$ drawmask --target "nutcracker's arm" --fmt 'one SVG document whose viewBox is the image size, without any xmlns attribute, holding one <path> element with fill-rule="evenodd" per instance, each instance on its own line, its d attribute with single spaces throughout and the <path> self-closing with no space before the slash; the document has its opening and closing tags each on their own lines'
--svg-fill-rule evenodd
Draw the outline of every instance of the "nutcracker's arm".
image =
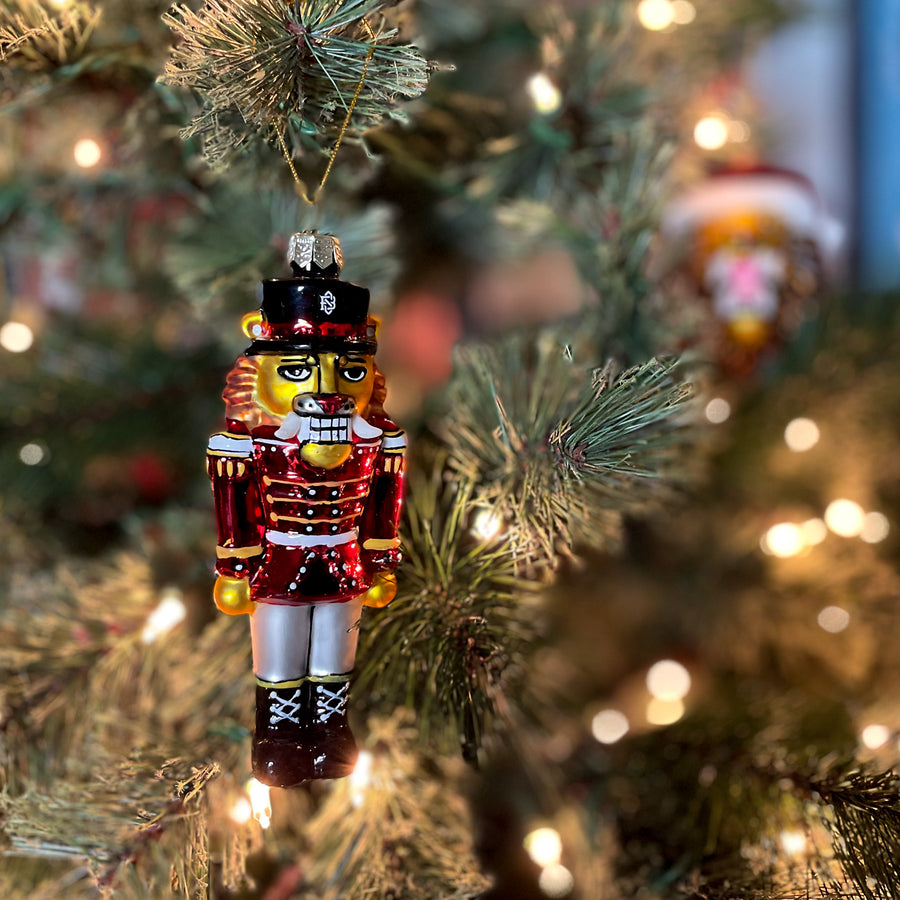
<svg viewBox="0 0 900 900">
<path fill-rule="evenodd" d="M 406 440 L 404 433 L 390 421 L 385 421 L 381 448 L 377 458 L 368 500 L 359 525 L 362 563 L 373 573 L 391 571 L 399 564 L 401 556 L 399 546 L 398 528 L 402 506 Z"/>
<path fill-rule="evenodd" d="M 230 431 L 216 434 L 210 438 L 207 453 L 207 469 L 211 480 L 215 503 L 218 538 L 216 569 L 219 575 L 233 579 L 246 579 L 256 571 L 263 551 L 264 523 L 254 473 L 253 443 L 249 435 Z"/>
</svg>

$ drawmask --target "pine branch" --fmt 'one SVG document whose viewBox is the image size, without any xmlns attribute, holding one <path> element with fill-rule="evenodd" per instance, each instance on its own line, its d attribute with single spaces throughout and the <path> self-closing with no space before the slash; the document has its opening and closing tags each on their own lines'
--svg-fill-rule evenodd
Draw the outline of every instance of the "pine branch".
<svg viewBox="0 0 900 900">
<path fill-rule="evenodd" d="M 350 122 L 349 133 L 359 135 L 378 124 L 387 115 L 395 115 L 398 99 L 411 99 L 425 91 L 430 67 L 412 45 L 394 43 L 396 29 L 386 29 L 379 15 L 384 0 L 306 0 L 288 5 L 280 0 L 209 0 L 198 13 L 185 6 L 177 6 L 164 19 L 180 39 L 167 65 L 162 79 L 200 93 L 204 107 L 182 134 L 186 138 L 201 136 L 209 162 L 221 166 L 252 142 L 285 140 L 293 157 L 300 155 L 304 139 L 322 147 L 333 144 L 359 87 L 359 96 Z"/>
<path fill-rule="evenodd" d="M 450 412 L 442 433 L 450 448 L 450 466 L 478 488 L 475 501 L 489 508 L 511 529 L 510 541 L 527 567 L 552 568 L 560 548 L 569 553 L 580 540 L 606 548 L 615 541 L 622 514 L 639 510 L 671 491 L 664 479 L 675 474 L 680 463 L 685 476 L 683 448 L 691 432 L 686 426 L 690 386 L 677 380 L 675 363 L 652 361 L 615 377 L 613 367 L 588 373 L 576 363 L 571 348 L 561 346 L 552 332 L 535 343 L 521 336 L 493 345 L 460 348 L 448 404 Z"/>
<path fill-rule="evenodd" d="M 472 488 L 464 483 L 444 482 L 443 468 L 438 462 L 429 478 L 415 474 L 411 481 L 404 530 L 405 565 L 401 568 L 398 595 L 387 613 L 376 613 L 364 629 L 359 657 L 363 662 L 357 681 L 358 692 L 372 691 L 375 703 L 404 704 L 415 710 L 423 740 L 446 737 L 461 740 L 464 757 L 474 761 L 488 725 L 504 715 L 503 700 L 514 689 L 524 649 L 533 636 L 535 613 L 522 580 L 516 577 L 513 556 L 503 538 L 492 543 L 480 542 L 468 531 L 472 521 Z"/>
<path fill-rule="evenodd" d="M 24 68 L 33 73 L 47 73 L 76 62 L 84 52 L 101 16 L 101 11 L 79 2 L 67 4 L 52 12 L 37 0 L 8 0 L 0 9 L 0 61 Z"/>
</svg>

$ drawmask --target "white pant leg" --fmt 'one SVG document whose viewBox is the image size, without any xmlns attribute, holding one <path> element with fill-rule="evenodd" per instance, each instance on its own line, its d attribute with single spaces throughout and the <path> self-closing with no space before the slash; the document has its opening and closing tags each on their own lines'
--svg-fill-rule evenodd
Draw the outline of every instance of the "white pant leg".
<svg viewBox="0 0 900 900">
<path fill-rule="evenodd" d="M 310 647 L 308 671 L 310 676 L 319 677 L 334 675 L 349 674 L 353 670 L 358 639 L 363 597 L 361 595 L 344 602 L 327 602 L 312 604 L 312 632 Z"/>
<path fill-rule="evenodd" d="M 253 664 L 254 673 L 259 680 L 275 683 L 297 680 L 309 674 L 310 644 L 310 624 L 312 616 L 312 604 L 286 605 L 257 602 L 250 618 Z"/>
</svg>

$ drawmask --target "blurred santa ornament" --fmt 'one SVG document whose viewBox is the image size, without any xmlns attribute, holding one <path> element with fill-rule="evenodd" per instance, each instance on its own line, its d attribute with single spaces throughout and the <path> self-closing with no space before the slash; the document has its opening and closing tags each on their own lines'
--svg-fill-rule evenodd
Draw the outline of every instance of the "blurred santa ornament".
<svg viewBox="0 0 900 900">
<path fill-rule="evenodd" d="M 746 374 L 756 368 L 762 356 L 770 352 L 795 330 L 809 310 L 808 302 L 823 290 L 825 263 L 831 259 L 842 241 L 843 227 L 827 215 L 811 184 L 798 173 L 769 168 L 720 172 L 675 198 L 663 215 L 662 236 L 677 249 L 700 293 L 711 300 L 714 350 L 723 369 L 730 374 Z"/>
</svg>

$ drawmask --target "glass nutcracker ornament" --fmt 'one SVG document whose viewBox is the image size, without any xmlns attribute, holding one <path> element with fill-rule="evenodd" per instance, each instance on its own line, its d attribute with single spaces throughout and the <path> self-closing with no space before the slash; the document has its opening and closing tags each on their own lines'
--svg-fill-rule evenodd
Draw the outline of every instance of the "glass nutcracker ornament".
<svg viewBox="0 0 900 900">
<path fill-rule="evenodd" d="M 263 281 L 261 309 L 245 316 L 241 325 L 251 343 L 228 375 L 224 392 L 226 429 L 210 438 L 207 460 L 215 501 L 218 534 L 215 603 L 225 614 L 249 614 L 257 708 L 252 754 L 254 777 L 270 786 L 291 787 L 307 780 L 347 776 L 353 769 L 358 750 L 347 720 L 347 702 L 362 607 L 385 607 L 396 594 L 395 569 L 401 559 L 397 531 L 402 499 L 405 440 L 403 432 L 384 414 L 385 383 L 375 364 L 377 322 L 368 314 L 369 290 L 339 279 L 342 257 L 338 239 L 314 232 L 293 235 L 288 255 L 294 276 Z"/>
<path fill-rule="evenodd" d="M 806 302 L 823 287 L 823 260 L 832 255 L 841 239 L 841 227 L 826 214 L 810 182 L 796 173 L 769 168 L 718 173 L 675 199 L 666 210 L 661 229 L 668 244 L 679 247 L 698 292 L 710 301 L 714 350 L 723 369 L 734 374 L 752 371 L 762 355 L 790 335 L 804 317 Z"/>
</svg>

